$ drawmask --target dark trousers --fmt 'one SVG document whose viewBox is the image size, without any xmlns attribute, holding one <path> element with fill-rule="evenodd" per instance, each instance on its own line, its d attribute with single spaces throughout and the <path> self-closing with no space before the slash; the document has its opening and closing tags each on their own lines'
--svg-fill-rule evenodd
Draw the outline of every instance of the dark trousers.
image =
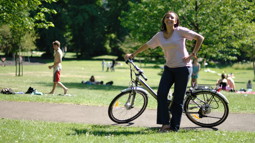
<svg viewBox="0 0 255 143">
<path fill-rule="evenodd" d="M 164 71 L 159 84 L 158 93 L 157 92 L 158 96 L 157 102 L 158 100 L 157 117 L 157 124 L 169 125 L 170 124 L 171 129 L 177 131 L 179 130 L 183 108 L 183 103 L 184 97 L 189 79 L 192 72 L 192 68 L 190 67 L 168 68 L 170 67 L 164 66 Z M 167 98 L 169 91 L 173 84 L 175 84 L 174 89 L 172 105 L 170 109 L 172 115 L 171 122 L 170 120 L 168 106 Z"/>
</svg>

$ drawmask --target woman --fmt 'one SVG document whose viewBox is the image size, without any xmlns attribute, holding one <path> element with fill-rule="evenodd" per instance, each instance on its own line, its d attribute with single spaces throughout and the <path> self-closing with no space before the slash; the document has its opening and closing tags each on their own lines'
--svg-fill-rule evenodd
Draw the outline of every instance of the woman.
<svg viewBox="0 0 255 143">
<path fill-rule="evenodd" d="M 161 31 L 157 33 L 145 44 L 138 49 L 132 54 L 127 54 L 125 58 L 133 58 L 139 53 L 149 48 L 155 48 L 159 46 L 163 49 L 166 62 L 162 76 L 159 84 L 158 93 L 158 99 L 157 120 L 157 124 L 163 124 L 159 132 L 174 131 L 178 131 L 180 127 L 181 118 L 182 112 L 183 101 L 187 86 L 190 76 L 192 69 L 191 58 L 195 57 L 202 43 L 204 38 L 202 36 L 195 32 L 183 27 L 180 27 L 180 21 L 177 14 L 173 12 L 169 11 L 163 16 L 162 22 Z M 175 83 L 173 97 L 174 95 L 172 105 L 170 110 L 172 114 L 171 122 L 168 111 L 167 96 L 169 91 L 173 84 Z M 185 41 L 187 39 L 195 39 L 196 41 L 195 48 L 191 54 L 188 53 L 186 48 Z"/>
<path fill-rule="evenodd" d="M 222 78 L 218 80 L 216 84 L 216 87 L 220 89 L 217 90 L 221 89 L 219 90 L 227 90 L 228 82 L 226 78 L 226 74 L 222 73 L 221 77 Z"/>
<path fill-rule="evenodd" d="M 227 78 L 227 85 L 228 83 L 227 90 L 227 91 L 234 92 L 235 90 L 235 83 L 232 77 L 233 77 L 233 74 L 229 74 L 229 76 L 228 74 L 226 80 Z"/>
<path fill-rule="evenodd" d="M 191 78 L 192 76 L 191 83 L 191 87 L 195 88 L 196 86 L 197 88 L 197 83 L 198 75 L 200 68 L 200 64 L 198 62 L 197 58 L 194 58 L 192 65 L 192 74 Z"/>
</svg>

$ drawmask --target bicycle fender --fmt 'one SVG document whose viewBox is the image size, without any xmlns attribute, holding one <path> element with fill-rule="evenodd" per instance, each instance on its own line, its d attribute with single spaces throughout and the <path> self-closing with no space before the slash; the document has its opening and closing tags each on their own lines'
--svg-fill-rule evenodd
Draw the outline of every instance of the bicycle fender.
<svg viewBox="0 0 255 143">
<path fill-rule="evenodd" d="M 216 91 L 217 90 L 200 90 L 192 92 L 194 93 L 203 91 L 212 92 L 218 95 L 228 104 L 229 104 L 229 102 L 227 98 L 221 93 Z"/>
<path fill-rule="evenodd" d="M 148 92 L 144 89 L 140 87 L 137 87 L 133 88 L 129 87 L 129 88 L 123 90 L 120 92 L 128 92 L 133 90 L 137 90 L 144 93 L 144 94 L 148 95 Z"/>
<path fill-rule="evenodd" d="M 228 103 L 229 105 L 229 102 L 227 98 L 221 93 L 220 92 L 216 92 L 216 94 L 217 94 L 225 100 L 227 104 Z"/>
</svg>

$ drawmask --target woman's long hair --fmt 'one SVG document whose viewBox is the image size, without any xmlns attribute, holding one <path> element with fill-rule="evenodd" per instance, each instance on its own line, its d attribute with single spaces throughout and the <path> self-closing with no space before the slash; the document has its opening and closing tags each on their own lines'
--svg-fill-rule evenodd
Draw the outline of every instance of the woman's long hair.
<svg viewBox="0 0 255 143">
<path fill-rule="evenodd" d="M 166 31 L 167 30 L 166 27 L 166 23 L 165 25 L 164 20 L 166 16 L 168 13 L 172 13 L 175 14 L 176 18 L 177 18 L 177 22 L 174 26 L 174 27 L 178 27 L 180 24 L 179 16 L 174 12 L 173 11 L 169 11 L 165 13 L 161 21 L 162 25 L 161 23 L 161 31 Z"/>
</svg>

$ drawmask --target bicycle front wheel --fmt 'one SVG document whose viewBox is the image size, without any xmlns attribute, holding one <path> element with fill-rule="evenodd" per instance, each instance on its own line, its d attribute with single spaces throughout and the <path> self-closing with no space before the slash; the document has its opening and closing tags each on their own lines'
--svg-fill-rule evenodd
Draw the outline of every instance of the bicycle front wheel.
<svg viewBox="0 0 255 143">
<path fill-rule="evenodd" d="M 213 127 L 218 125 L 225 121 L 228 116 L 229 112 L 228 103 L 220 96 L 217 93 L 209 91 L 199 91 L 188 97 L 187 98 L 184 104 L 184 109 L 185 113 L 189 120 L 198 125 L 204 127 Z"/>
<path fill-rule="evenodd" d="M 112 101 L 109 106 L 108 111 L 108 115 L 112 121 L 116 122 L 117 123 L 127 123 L 132 121 L 139 117 L 144 111 L 146 108 L 148 103 L 148 99 L 147 94 L 138 90 L 130 90 L 132 91 L 123 92 L 116 96 Z"/>
</svg>

